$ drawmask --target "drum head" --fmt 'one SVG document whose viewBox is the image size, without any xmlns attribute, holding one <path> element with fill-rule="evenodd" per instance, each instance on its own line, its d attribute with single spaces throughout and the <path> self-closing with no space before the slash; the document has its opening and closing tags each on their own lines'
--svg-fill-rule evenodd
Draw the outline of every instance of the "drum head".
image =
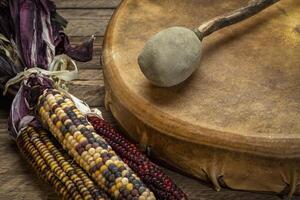
<svg viewBox="0 0 300 200">
<path fill-rule="evenodd" d="M 282 1 L 245 21 L 218 31 L 204 39 L 202 61 L 196 73 L 182 84 L 169 88 L 160 88 L 152 85 L 143 75 L 138 66 L 137 58 L 146 41 L 156 33 L 163 29 L 174 26 L 182 26 L 195 29 L 205 21 L 246 4 L 248 0 L 209 0 L 125 0 L 114 15 L 106 35 L 103 58 L 107 94 L 106 103 L 115 116 L 132 137 L 144 144 L 151 146 L 156 156 L 199 178 L 213 181 L 216 186 L 220 183 L 211 176 L 228 176 L 226 186 L 239 189 L 271 191 L 281 192 L 290 178 L 283 179 L 280 171 L 290 170 L 295 164 L 299 170 L 300 146 L 300 1 L 288 0 Z M 257 166 L 257 177 L 240 183 L 248 173 L 242 170 L 247 168 L 249 164 Z M 282 167 L 271 170 L 271 163 L 275 163 L 282 162 Z M 264 183 L 255 185 L 255 181 L 262 177 Z M 237 162 L 230 164 L 223 164 L 232 160 Z M 242 159 L 238 161 L 233 156 L 238 156 Z M 284 162 L 288 157 L 292 162 Z M 216 167 L 212 165 L 224 165 Z"/>
</svg>

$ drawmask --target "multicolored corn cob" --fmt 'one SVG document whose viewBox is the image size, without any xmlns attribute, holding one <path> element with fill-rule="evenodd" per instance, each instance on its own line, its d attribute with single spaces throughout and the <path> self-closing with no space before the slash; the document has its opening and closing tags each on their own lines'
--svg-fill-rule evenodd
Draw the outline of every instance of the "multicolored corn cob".
<svg viewBox="0 0 300 200">
<path fill-rule="evenodd" d="M 105 193 L 99 190 L 95 184 L 81 168 L 74 162 L 70 158 L 60 146 L 54 142 L 55 140 L 50 134 L 40 129 L 37 129 L 29 126 L 24 128 L 17 139 L 17 143 L 20 150 L 24 156 L 38 174 L 41 177 L 51 185 L 62 199 L 71 200 L 104 200 L 109 199 Z"/>
<path fill-rule="evenodd" d="M 98 117 L 92 116 L 88 118 L 95 130 L 100 136 L 104 138 L 113 149 L 130 168 L 134 170 L 141 179 L 147 186 L 147 187 L 153 191 L 155 195 L 158 199 L 171 200 L 175 200 L 188 199 L 185 193 L 177 187 L 175 183 L 167 176 L 163 172 L 160 168 L 149 160 L 147 156 L 140 151 L 136 146 L 117 131 L 106 122 Z"/>
<path fill-rule="evenodd" d="M 48 127 L 52 133 L 80 166 L 97 182 L 100 187 L 110 194 L 112 198 L 117 199 L 150 200 L 154 200 L 155 196 L 133 172 L 116 154 L 103 138 L 96 133 L 93 127 L 86 118 L 75 106 L 72 100 L 63 93 L 57 90 L 51 89 L 47 89 L 40 97 L 37 105 L 38 113 L 43 125 Z"/>
</svg>

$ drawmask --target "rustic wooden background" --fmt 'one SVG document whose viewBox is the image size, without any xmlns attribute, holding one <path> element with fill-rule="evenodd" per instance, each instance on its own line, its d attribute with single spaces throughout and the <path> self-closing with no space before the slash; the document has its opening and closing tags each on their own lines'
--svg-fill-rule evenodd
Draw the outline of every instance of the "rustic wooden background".
<svg viewBox="0 0 300 200">
<path fill-rule="evenodd" d="M 71 41 L 75 44 L 86 39 L 90 36 L 94 34 L 96 37 L 94 57 L 92 61 L 87 63 L 78 63 L 80 70 L 80 78 L 72 82 L 69 91 L 87 102 L 90 106 L 100 108 L 104 113 L 104 117 L 113 124 L 117 125 L 111 114 L 104 109 L 104 87 L 102 71 L 102 67 L 100 63 L 100 58 L 102 47 L 102 42 L 106 27 L 113 12 L 121 0 L 55 0 L 60 13 L 70 22 L 66 31 L 71 37 Z M 9 108 L 9 100 L 0 98 L 0 186 L 0 200 L 51 200 L 58 199 L 49 186 L 40 180 L 19 154 L 14 142 L 9 138 L 6 125 Z M 214 191 L 209 184 L 206 184 L 184 176 L 169 170 L 165 170 L 188 195 L 193 200 L 279 200 L 285 198 L 270 194 L 261 194 L 224 189 L 220 192 Z M 300 198 L 294 197 L 295 200 Z"/>
</svg>

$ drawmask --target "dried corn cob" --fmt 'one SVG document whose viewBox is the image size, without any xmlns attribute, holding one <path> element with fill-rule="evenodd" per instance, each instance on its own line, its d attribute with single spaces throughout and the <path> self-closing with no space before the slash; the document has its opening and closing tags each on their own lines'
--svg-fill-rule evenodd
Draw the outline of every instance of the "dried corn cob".
<svg viewBox="0 0 300 200">
<path fill-rule="evenodd" d="M 23 133 L 19 136 L 18 141 L 18 146 L 20 150 L 24 156 L 30 164 L 35 170 L 38 174 L 40 176 L 46 181 L 51 184 L 52 188 L 53 186 L 55 190 L 63 199 L 70 199 L 72 198 L 66 187 L 56 176 L 51 170 L 34 146 L 30 141 L 29 136 Z"/>
<path fill-rule="evenodd" d="M 46 135 L 42 135 L 41 138 L 45 143 L 49 149 L 51 153 L 57 157 L 57 162 L 62 166 L 64 166 L 64 171 L 68 174 L 66 175 L 70 176 L 72 181 L 76 183 L 76 185 L 79 189 L 80 193 L 83 195 L 84 199 L 108 199 L 107 195 L 102 191 L 101 192 L 92 180 L 91 180 L 81 167 L 80 167 L 72 160 L 68 156 L 66 160 L 61 154 L 58 149 L 57 150 L 53 144 L 52 144 L 50 140 Z"/>
<path fill-rule="evenodd" d="M 53 134 L 63 146 L 82 168 L 97 182 L 99 186 L 109 193 L 114 199 L 150 200 L 155 199 L 154 195 L 142 182 L 125 163 L 120 160 L 120 159 L 112 149 L 101 136 L 97 135 L 93 127 L 75 106 L 71 99 L 59 91 L 52 89 L 46 89 L 39 99 L 38 106 L 38 113 L 43 124 L 48 127 Z"/>
<path fill-rule="evenodd" d="M 69 199 L 80 200 L 103 200 L 108 199 L 107 195 L 103 192 L 100 191 L 80 167 L 75 163 L 71 162 L 70 158 L 66 155 L 62 149 L 58 149 L 58 145 L 54 144 L 50 138 L 49 139 L 49 134 L 41 130 L 36 129 L 29 126 L 24 129 L 18 138 L 17 143 L 20 150 L 28 161 L 41 177 L 49 183 L 54 187 L 56 192 L 64 199 L 71 200 Z"/>
<path fill-rule="evenodd" d="M 117 131 L 106 122 L 98 117 L 92 116 L 88 118 L 97 133 L 104 138 L 113 149 L 130 168 L 134 170 L 144 183 L 153 191 L 155 195 L 158 199 L 171 200 L 175 200 L 188 199 L 185 193 L 177 187 L 175 183 L 166 175 L 163 172 L 160 168 L 149 160 L 146 155 L 141 152 L 136 146 Z"/>
</svg>

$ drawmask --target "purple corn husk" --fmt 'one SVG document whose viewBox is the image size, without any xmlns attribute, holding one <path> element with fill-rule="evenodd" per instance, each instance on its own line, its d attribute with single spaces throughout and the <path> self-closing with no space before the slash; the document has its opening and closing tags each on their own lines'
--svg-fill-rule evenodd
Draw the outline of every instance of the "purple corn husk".
<svg viewBox="0 0 300 200">
<path fill-rule="evenodd" d="M 50 63 L 53 59 L 55 55 L 66 54 L 75 60 L 85 62 L 91 60 L 93 52 L 93 38 L 77 46 L 71 46 L 67 35 L 63 32 L 63 28 L 67 26 L 67 21 L 57 13 L 55 4 L 49 0 L 0 0 L 0 34 L 4 35 L 12 43 L 10 44 L 14 50 L 14 57 L 6 58 L 1 53 L 1 47 L 0 50 L 1 61 L 0 70 L 0 89 L 3 89 L 7 80 L 14 77 L 17 73 L 22 71 L 26 68 L 37 67 L 48 69 Z"/>
<path fill-rule="evenodd" d="M 93 40 L 89 40 L 77 46 L 71 46 L 67 35 L 63 33 L 63 27 L 66 26 L 66 21 L 56 12 L 56 8 L 53 2 L 49 0 L 11 0 L 9 3 L 10 13 L 15 34 L 14 40 L 15 40 L 21 55 L 24 64 L 26 68 L 37 67 L 48 69 L 49 65 L 55 56 L 63 53 L 68 55 L 75 60 L 85 62 L 92 59 L 93 49 Z"/>
<path fill-rule="evenodd" d="M 30 124 L 35 127 L 39 126 L 37 122 L 34 114 L 35 110 L 35 103 L 44 90 L 49 88 L 53 88 L 53 82 L 46 77 L 38 74 L 32 74 L 31 77 L 24 81 L 21 86 L 11 105 L 11 109 L 8 121 L 8 129 L 12 138 L 16 139 L 20 132 L 20 130 Z"/>
<path fill-rule="evenodd" d="M 67 21 L 61 16 L 57 13 L 53 13 L 52 23 L 52 27 L 54 39 L 54 44 L 56 47 L 56 55 L 63 54 L 65 54 L 69 56 L 73 59 L 82 62 L 86 62 L 91 60 L 93 55 L 93 47 L 94 37 L 92 37 L 88 40 L 79 45 L 73 46 L 70 43 L 68 36 L 63 32 L 63 28 L 67 26 Z"/>
<path fill-rule="evenodd" d="M 73 59 L 82 62 L 86 62 L 91 60 L 92 59 L 93 51 L 93 45 L 94 37 L 90 37 L 92 38 L 88 40 L 79 45 L 75 46 L 71 46 L 70 42 L 66 34 L 60 31 L 59 36 L 56 41 L 56 50 L 57 54 L 61 54 L 64 53 L 71 57 Z"/>
<path fill-rule="evenodd" d="M 55 47 L 53 43 L 51 19 L 50 11 L 51 1 L 41 0 L 40 1 L 34 0 L 10 0 L 9 5 L 13 23 L 14 29 L 16 31 L 15 40 L 23 60 L 25 67 L 39 67 L 47 70 L 49 64 L 55 55 Z"/>
<path fill-rule="evenodd" d="M 36 67 L 47 69 L 52 61 L 55 55 L 66 54 L 76 60 L 83 61 L 87 61 L 91 60 L 93 51 L 93 39 L 92 39 L 77 46 L 71 46 L 67 35 L 62 31 L 68 22 L 56 12 L 55 4 L 49 0 L 10 0 L 8 5 L 10 10 L 3 16 L 10 19 L 12 25 L 13 33 L 12 38 L 16 44 L 17 51 L 23 65 L 22 69 Z M 12 137 L 16 138 L 21 128 L 25 125 L 35 121 L 34 115 L 32 112 L 34 105 L 31 105 L 31 102 L 35 102 L 34 98 L 36 98 L 47 88 L 52 88 L 53 85 L 51 80 L 39 74 L 40 75 L 33 75 L 28 79 L 23 81 L 17 94 L 13 101 L 9 119 L 9 128 Z M 19 70 L 8 73 L 0 69 L 0 78 L 4 74 L 8 76 L 0 84 L 4 85 L 8 78 L 14 77 Z M 5 59 L 1 59 L 1 62 L 13 69 L 17 67 Z"/>
</svg>

